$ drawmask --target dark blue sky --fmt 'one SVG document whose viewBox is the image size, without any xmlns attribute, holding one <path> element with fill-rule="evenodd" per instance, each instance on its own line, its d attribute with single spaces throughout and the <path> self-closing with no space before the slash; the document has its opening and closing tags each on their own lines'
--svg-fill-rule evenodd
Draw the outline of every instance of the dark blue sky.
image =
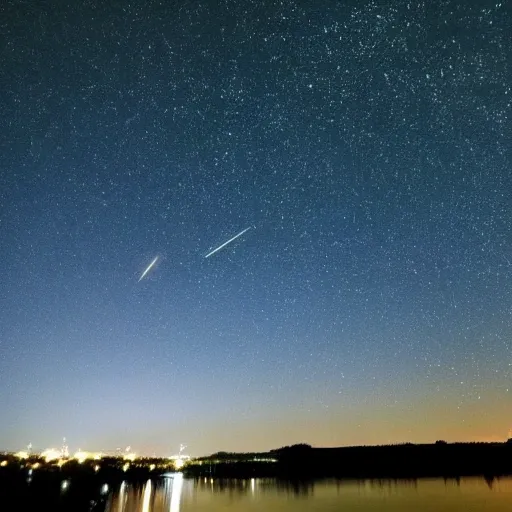
<svg viewBox="0 0 512 512">
<path fill-rule="evenodd" d="M 512 242 L 511 103 L 512 13 L 506 4 L 486 1 L 381 2 L 357 1 L 237 1 L 215 2 L 7 2 L 1 15 L 0 92 L 0 397 L 2 449 L 59 445 L 65 435 L 72 448 L 107 450 L 130 444 L 138 452 L 168 454 L 185 442 L 192 453 L 272 448 L 293 442 L 332 445 L 449 439 L 503 439 L 512 425 Z M 250 230 L 208 259 L 205 254 L 249 226 Z M 157 255 L 158 263 L 141 282 L 139 276 Z"/>
</svg>

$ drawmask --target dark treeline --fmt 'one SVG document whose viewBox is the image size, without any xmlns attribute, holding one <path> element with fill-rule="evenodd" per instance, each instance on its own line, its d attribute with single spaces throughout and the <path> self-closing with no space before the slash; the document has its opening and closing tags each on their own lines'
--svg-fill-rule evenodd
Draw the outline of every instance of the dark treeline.
<svg viewBox="0 0 512 512">
<path fill-rule="evenodd" d="M 286 447 L 264 453 L 231 454 L 223 452 L 199 459 L 187 465 L 184 471 L 188 476 L 206 476 L 226 478 L 272 477 L 291 478 L 317 478 L 328 477 L 351 478 L 403 478 L 472 476 L 481 475 L 496 476 L 512 474 L 512 442 L 504 443 L 459 443 L 449 444 L 439 440 L 436 444 L 421 445 L 409 444 L 385 446 L 332 448 L 314 448 L 305 444 Z"/>
</svg>

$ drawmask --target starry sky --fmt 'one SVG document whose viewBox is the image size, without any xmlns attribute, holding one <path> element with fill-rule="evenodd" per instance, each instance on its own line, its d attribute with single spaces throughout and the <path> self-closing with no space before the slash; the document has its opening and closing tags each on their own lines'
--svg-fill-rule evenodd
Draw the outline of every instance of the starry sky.
<svg viewBox="0 0 512 512">
<path fill-rule="evenodd" d="M 35 2 L 10 0 L 2 4 L 0 22 L 0 437 L 3 449 L 59 447 L 65 435 L 71 449 L 112 450 L 129 445 L 138 453 L 170 455 L 184 443 L 191 454 L 200 455 L 220 450 L 265 450 L 301 441 L 320 446 L 466 440 L 505 440 L 512 425 L 512 242 L 511 102 L 512 12 L 506 2 L 484 0 L 385 2 L 378 0 L 252 0 Z M 251 229 L 211 256 L 204 256 L 246 228 Z M 139 281 L 142 271 L 158 256 L 155 266 Z"/>
</svg>

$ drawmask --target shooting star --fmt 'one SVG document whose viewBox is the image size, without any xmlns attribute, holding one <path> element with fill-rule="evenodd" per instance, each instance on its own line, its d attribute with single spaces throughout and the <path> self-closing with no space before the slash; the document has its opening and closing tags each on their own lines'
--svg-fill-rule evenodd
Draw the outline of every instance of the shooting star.
<svg viewBox="0 0 512 512">
<path fill-rule="evenodd" d="M 138 281 L 139 282 L 144 278 L 156 263 L 158 261 L 159 257 L 157 255 L 144 271 L 140 277 Z"/>
<path fill-rule="evenodd" d="M 242 235 L 252 227 L 248 227 L 218 247 L 210 252 L 204 257 L 207 258 L 214 254 L 236 239 Z"/>
</svg>

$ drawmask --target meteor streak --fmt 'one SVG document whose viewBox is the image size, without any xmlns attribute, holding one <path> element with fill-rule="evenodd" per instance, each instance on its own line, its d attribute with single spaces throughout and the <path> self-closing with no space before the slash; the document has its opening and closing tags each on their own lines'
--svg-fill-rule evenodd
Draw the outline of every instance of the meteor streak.
<svg viewBox="0 0 512 512">
<path fill-rule="evenodd" d="M 138 281 L 139 282 L 143 279 L 155 264 L 157 261 L 159 257 L 157 255 L 144 271 L 140 277 Z"/>
<path fill-rule="evenodd" d="M 218 247 L 210 252 L 204 257 L 207 258 L 214 254 L 236 239 L 242 235 L 252 227 L 248 227 Z"/>
</svg>

